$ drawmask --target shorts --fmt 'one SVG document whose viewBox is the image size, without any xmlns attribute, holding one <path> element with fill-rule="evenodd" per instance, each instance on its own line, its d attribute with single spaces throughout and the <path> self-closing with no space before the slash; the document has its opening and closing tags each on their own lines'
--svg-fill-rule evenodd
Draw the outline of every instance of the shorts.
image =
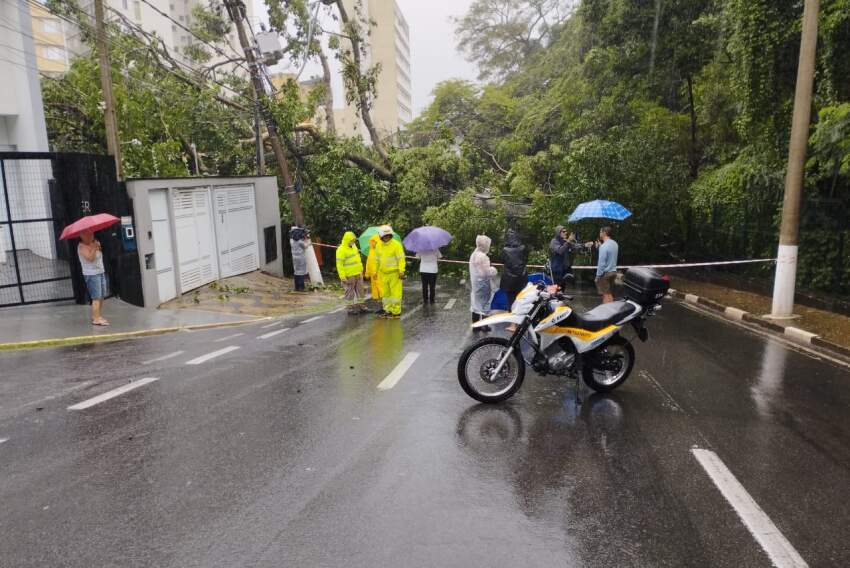
<svg viewBox="0 0 850 568">
<path fill-rule="evenodd" d="M 108 288 L 105 273 L 101 273 L 94 275 L 84 275 L 85 282 L 89 295 L 92 300 L 102 300 L 108 295 Z"/>
<path fill-rule="evenodd" d="M 614 285 L 617 277 L 617 272 L 608 272 L 597 278 L 595 281 L 598 293 L 603 295 L 608 294 L 613 294 Z"/>
</svg>

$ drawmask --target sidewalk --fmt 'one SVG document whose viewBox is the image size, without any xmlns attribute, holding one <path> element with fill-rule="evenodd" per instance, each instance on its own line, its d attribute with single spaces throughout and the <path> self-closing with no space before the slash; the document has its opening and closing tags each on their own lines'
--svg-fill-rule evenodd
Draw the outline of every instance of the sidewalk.
<svg viewBox="0 0 850 568">
<path fill-rule="evenodd" d="M 0 350 L 14 348 L 67 344 L 156 334 L 187 329 L 233 325 L 260 318 L 254 316 L 207 312 L 199 310 L 182 309 L 178 310 L 141 308 L 116 299 L 108 299 L 104 306 L 104 315 L 111 323 L 109 327 L 93 326 L 90 322 L 90 309 L 89 305 L 65 304 L 49 304 L 15 307 L 0 310 Z"/>
</svg>

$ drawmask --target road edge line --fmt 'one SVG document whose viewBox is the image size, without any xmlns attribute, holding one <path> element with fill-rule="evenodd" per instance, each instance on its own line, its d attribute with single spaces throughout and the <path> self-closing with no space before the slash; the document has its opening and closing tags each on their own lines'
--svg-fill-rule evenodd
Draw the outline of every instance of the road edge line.
<svg viewBox="0 0 850 568">
<path fill-rule="evenodd" d="M 195 324 L 183 326 L 174 326 L 133 331 L 93 335 L 75 336 L 60 338 L 53 338 L 15 342 L 0 343 L 0 351 L 10 351 L 46 347 L 50 347 L 113 341 L 117 340 L 160 335 L 181 331 L 194 331 L 246 325 L 262 321 L 267 318 L 243 320 L 228 322 L 220 322 L 205 324 Z"/>
</svg>

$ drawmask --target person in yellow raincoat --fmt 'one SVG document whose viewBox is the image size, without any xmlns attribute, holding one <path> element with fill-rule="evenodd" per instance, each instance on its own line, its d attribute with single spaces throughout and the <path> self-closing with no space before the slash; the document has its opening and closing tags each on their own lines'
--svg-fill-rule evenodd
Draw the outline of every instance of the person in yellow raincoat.
<svg viewBox="0 0 850 568">
<path fill-rule="evenodd" d="M 382 295 L 382 303 L 385 314 L 379 314 L 379 317 L 390 318 L 398 318 L 401 313 L 403 281 L 405 277 L 405 256 L 401 243 L 393 239 L 393 232 L 391 226 L 385 225 L 379 228 L 380 241 L 376 247 L 376 259 Z"/>
<path fill-rule="evenodd" d="M 336 265 L 339 276 L 345 290 L 345 299 L 348 305 L 347 309 L 349 314 L 361 313 L 367 310 L 364 303 L 365 297 L 363 286 L 363 265 L 360 252 L 357 246 L 356 238 L 353 232 L 349 231 L 344 234 L 340 245 L 336 251 Z"/>
<path fill-rule="evenodd" d="M 382 297 L 378 272 L 377 267 L 376 248 L 380 238 L 378 234 L 372 236 L 369 242 L 370 248 L 366 263 L 365 274 L 365 278 L 370 281 L 371 289 L 371 297 L 373 301 L 380 302 Z M 381 308 L 378 313 L 384 313 L 383 308 Z"/>
</svg>

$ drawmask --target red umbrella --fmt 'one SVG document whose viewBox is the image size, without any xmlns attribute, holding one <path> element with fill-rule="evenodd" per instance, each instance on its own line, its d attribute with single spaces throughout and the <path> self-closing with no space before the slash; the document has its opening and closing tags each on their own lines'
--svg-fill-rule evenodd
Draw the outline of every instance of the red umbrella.
<svg viewBox="0 0 850 568">
<path fill-rule="evenodd" d="M 119 218 L 109 214 L 103 213 L 99 214 L 86 216 L 65 227 L 60 236 L 60 240 L 66 240 L 78 237 L 83 232 L 87 230 L 94 232 L 104 229 L 120 222 Z"/>
</svg>

